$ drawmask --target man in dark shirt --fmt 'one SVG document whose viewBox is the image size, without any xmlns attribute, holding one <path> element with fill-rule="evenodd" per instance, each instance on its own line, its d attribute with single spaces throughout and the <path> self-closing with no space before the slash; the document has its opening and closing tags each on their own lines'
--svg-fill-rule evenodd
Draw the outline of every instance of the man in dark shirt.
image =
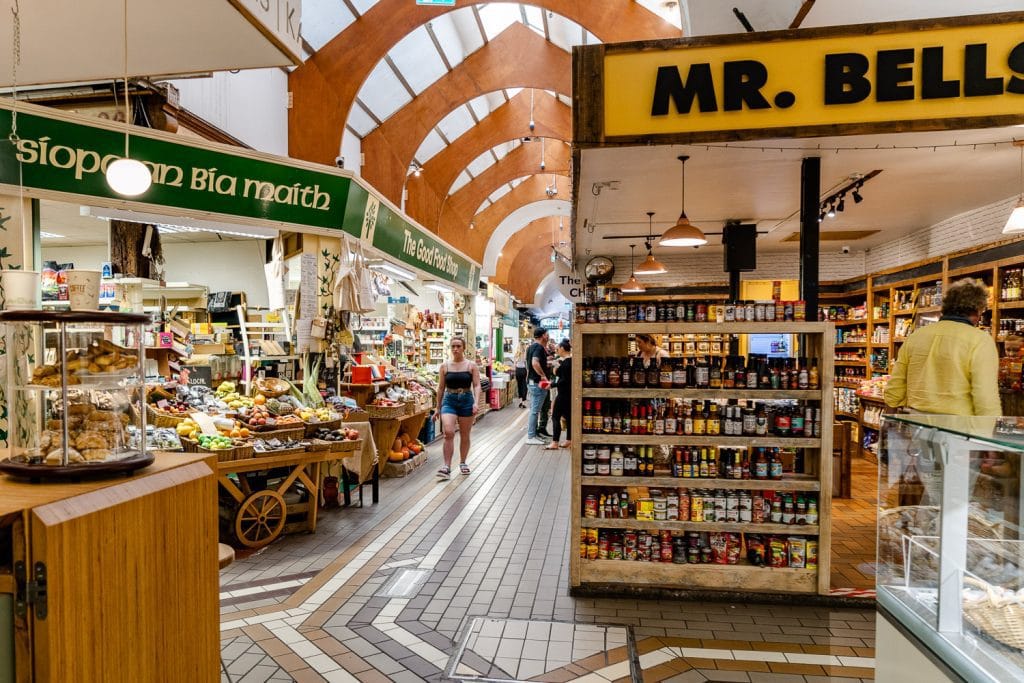
<svg viewBox="0 0 1024 683">
<path fill-rule="evenodd" d="M 540 386 L 541 382 L 549 382 L 546 346 L 549 339 L 547 330 L 538 326 L 534 331 L 534 341 L 528 349 L 526 357 L 529 407 L 527 445 L 546 445 L 547 443 L 538 432 L 538 420 L 548 389 Z"/>
</svg>

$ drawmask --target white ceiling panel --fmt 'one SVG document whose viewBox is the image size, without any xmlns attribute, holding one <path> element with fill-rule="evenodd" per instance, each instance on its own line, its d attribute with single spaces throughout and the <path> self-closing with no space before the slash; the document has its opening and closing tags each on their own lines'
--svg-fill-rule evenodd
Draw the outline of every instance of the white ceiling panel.
<svg viewBox="0 0 1024 683">
<path fill-rule="evenodd" d="M 391 49 L 389 55 L 405 79 L 417 95 L 421 93 L 430 85 L 447 73 L 447 69 L 435 47 L 425 27 L 420 27 L 406 36 Z"/>
<path fill-rule="evenodd" d="M 446 147 L 444 140 L 438 134 L 433 128 L 428 134 L 414 156 L 422 163 L 425 163 L 434 156 Z"/>
<path fill-rule="evenodd" d="M 318 50 L 356 20 L 342 0 L 304 0 L 302 7 L 302 35 L 314 49 Z"/>
<path fill-rule="evenodd" d="M 492 40 L 514 23 L 522 23 L 522 16 L 519 5 L 505 2 L 498 2 L 482 6 L 479 10 L 480 17 L 487 35 L 488 40 Z"/>
<path fill-rule="evenodd" d="M 382 60 L 373 69 L 359 93 L 359 99 L 365 103 L 379 120 L 384 120 L 410 101 L 411 97 L 386 61 Z"/>
<path fill-rule="evenodd" d="M 351 0 L 351 4 L 356 8 L 360 15 L 364 14 L 377 4 L 378 0 Z"/>
<path fill-rule="evenodd" d="M 363 137 L 375 128 L 376 124 L 373 120 L 357 102 L 351 109 L 348 121 L 348 125 L 353 128 L 360 137 Z"/>
<path fill-rule="evenodd" d="M 495 202 L 510 192 L 512 189 L 508 184 L 504 184 L 496 190 L 490 195 L 488 199 L 493 202 Z"/>
<path fill-rule="evenodd" d="M 484 41 L 470 7 L 446 14 L 434 20 L 433 27 L 440 43 L 453 67 L 457 64 L 462 62 L 466 57 L 482 47 Z"/>
<path fill-rule="evenodd" d="M 533 28 L 539 28 L 541 31 L 542 36 L 543 34 L 543 10 L 537 6 L 531 5 L 522 5 L 527 21 L 527 25 Z"/>
<path fill-rule="evenodd" d="M 685 7 L 687 3 L 673 2 L 667 2 L 664 0 L 635 0 L 642 6 L 678 28 L 682 27 L 681 14 L 681 6 Z M 779 0 L 772 0 L 773 3 Z M 715 0 L 716 2 L 721 0 Z"/>
<path fill-rule="evenodd" d="M 482 154 L 472 161 L 467 167 L 468 171 L 474 176 L 479 175 L 495 163 L 496 163 L 494 155 L 489 151 Z"/>
<path fill-rule="evenodd" d="M 453 141 L 470 129 L 475 123 L 467 108 L 463 106 L 460 106 L 445 117 L 438 125 L 438 127 L 449 141 Z"/>
<path fill-rule="evenodd" d="M 456 179 L 449 191 L 449 194 L 453 194 L 470 182 L 472 178 L 468 173 L 462 172 Z"/>
<path fill-rule="evenodd" d="M 566 95 L 560 94 L 558 96 L 559 101 L 565 105 L 571 107 L 572 105 L 572 98 Z"/>
</svg>

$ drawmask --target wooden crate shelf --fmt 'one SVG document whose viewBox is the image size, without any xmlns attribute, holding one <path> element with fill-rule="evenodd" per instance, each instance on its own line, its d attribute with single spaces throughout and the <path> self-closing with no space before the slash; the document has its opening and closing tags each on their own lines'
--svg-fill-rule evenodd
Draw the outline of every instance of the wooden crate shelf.
<svg viewBox="0 0 1024 683">
<path fill-rule="evenodd" d="M 571 510 L 581 511 L 586 487 L 636 487 L 815 492 L 820 525 L 796 525 L 583 518 L 577 511 L 572 517 L 569 587 L 604 586 L 657 590 L 727 590 L 748 593 L 780 593 L 829 594 L 830 574 L 832 460 L 831 455 L 833 408 L 831 392 L 833 383 L 835 326 L 832 322 L 710 323 L 586 323 L 573 325 L 573 342 L 578 358 L 624 356 L 625 336 L 640 333 L 667 335 L 707 334 L 740 335 L 775 333 L 803 335 L 804 341 L 799 355 L 817 360 L 821 387 L 815 390 L 582 388 L 582 372 L 574 373 L 573 394 L 581 399 L 782 400 L 807 400 L 821 403 L 821 437 L 694 435 L 651 435 L 582 433 L 583 400 L 573 401 Z M 630 562 L 614 560 L 588 560 L 579 557 L 580 530 L 589 528 L 751 533 L 785 536 L 818 537 L 818 567 L 813 569 L 756 567 L 751 565 L 714 565 Z M 656 477 L 582 476 L 582 448 L 588 444 L 721 446 L 743 448 L 806 448 L 804 474 L 779 480 L 746 480 Z M 846 322 L 847 326 L 871 324 L 866 320 Z M 865 349 L 866 342 L 848 346 Z M 865 367 L 865 362 L 844 364 Z"/>
</svg>

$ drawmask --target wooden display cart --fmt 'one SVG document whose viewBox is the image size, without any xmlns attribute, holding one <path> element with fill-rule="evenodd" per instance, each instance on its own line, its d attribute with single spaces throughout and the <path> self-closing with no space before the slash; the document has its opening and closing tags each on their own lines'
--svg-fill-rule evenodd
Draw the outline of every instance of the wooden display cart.
<svg viewBox="0 0 1024 683">
<path fill-rule="evenodd" d="M 68 681 L 90 683 L 167 680 L 170 672 L 175 680 L 212 681 L 219 677 L 218 547 L 214 465 L 209 455 L 157 453 L 155 463 L 131 476 L 67 483 L 36 484 L 0 476 L 0 624 L 14 622 L 13 643 L 0 640 L 0 679 L 22 683 Z"/>
<path fill-rule="evenodd" d="M 573 345 L 578 357 L 625 357 L 628 334 L 735 334 L 776 333 L 802 335 L 801 356 L 818 359 L 820 389 L 815 390 L 582 388 L 582 372 L 573 373 L 574 397 L 572 423 L 572 531 L 570 535 L 570 590 L 583 587 L 657 591 L 662 590 L 735 591 L 749 593 L 794 593 L 827 595 L 830 590 L 830 566 L 832 467 L 832 342 L 835 330 L 830 323 L 746 322 L 742 323 L 676 323 L 576 324 L 573 328 Z M 582 406 L 587 398 L 665 398 L 692 399 L 813 400 L 821 405 L 821 438 L 785 438 L 773 436 L 667 436 L 582 433 Z M 745 564 L 680 564 L 615 560 L 580 559 L 580 533 L 583 528 L 686 531 L 714 531 L 818 537 L 818 569 L 768 568 Z M 584 517 L 583 504 L 588 488 L 621 488 L 631 486 L 670 488 L 732 489 L 815 492 L 818 496 L 819 524 L 815 525 L 789 525 L 762 523 L 652 521 Z M 782 480 L 742 480 L 701 478 L 582 476 L 582 449 L 585 444 L 724 446 L 741 447 L 803 447 L 806 472 L 799 476 L 788 475 Z"/>
<path fill-rule="evenodd" d="M 414 439 L 418 436 L 430 410 L 422 410 L 417 412 L 393 418 L 381 418 L 370 416 L 369 420 L 371 424 L 373 437 L 378 451 L 378 467 L 381 475 L 387 476 L 386 469 L 388 462 L 388 455 L 395 440 L 400 432 L 404 431 Z"/>
<path fill-rule="evenodd" d="M 322 462 L 338 459 L 338 454 L 327 451 L 304 452 L 275 454 L 217 463 L 218 481 L 222 489 L 234 500 L 237 507 L 232 513 L 232 528 L 235 539 L 247 548 L 259 548 L 268 545 L 284 532 L 315 531 L 316 527 L 319 496 L 320 466 Z M 288 505 L 284 496 L 298 484 L 304 487 L 307 499 L 298 505 Z M 299 520 L 288 523 L 289 515 L 302 516 Z M 267 475 L 271 470 L 281 470 L 279 475 Z"/>
</svg>

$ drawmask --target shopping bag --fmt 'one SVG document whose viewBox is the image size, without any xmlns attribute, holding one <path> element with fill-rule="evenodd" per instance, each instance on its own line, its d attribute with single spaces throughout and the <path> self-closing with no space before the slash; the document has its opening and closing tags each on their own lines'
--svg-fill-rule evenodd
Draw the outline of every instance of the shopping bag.
<svg viewBox="0 0 1024 683">
<path fill-rule="evenodd" d="M 358 253 L 355 260 L 355 268 L 354 273 L 356 280 L 356 290 L 358 298 L 358 307 L 357 312 L 364 313 L 369 313 L 375 310 L 377 296 L 374 285 L 372 272 L 367 265 L 361 241 L 358 246 Z"/>
<path fill-rule="evenodd" d="M 347 236 L 342 239 L 341 257 L 332 287 L 332 296 L 334 308 L 339 311 L 356 311 L 357 300 L 353 278 L 354 266 L 354 255 Z"/>
<path fill-rule="evenodd" d="M 284 261 L 284 252 L 283 241 L 279 235 L 274 241 L 272 248 L 271 261 L 264 266 L 268 293 L 268 306 L 270 310 L 278 310 L 286 307 L 286 267 Z"/>
</svg>

